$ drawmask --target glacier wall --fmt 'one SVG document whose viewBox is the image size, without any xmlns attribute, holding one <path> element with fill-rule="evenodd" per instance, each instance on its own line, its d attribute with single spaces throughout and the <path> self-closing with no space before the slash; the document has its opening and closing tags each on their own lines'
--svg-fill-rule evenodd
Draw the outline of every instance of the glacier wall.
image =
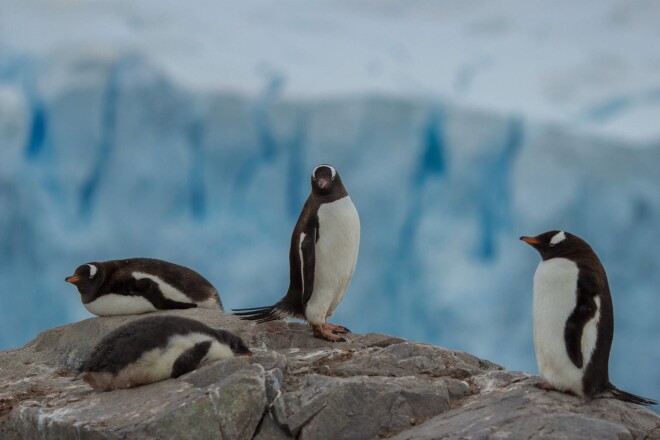
<svg viewBox="0 0 660 440">
<path fill-rule="evenodd" d="M 281 69 L 262 68 L 252 89 L 198 87 L 137 49 L 56 51 L 14 50 L 0 38 L 0 333 L 0 349 L 18 347 L 48 327 L 88 317 L 74 288 L 63 281 L 80 263 L 137 256 L 160 258 L 192 267 L 208 278 L 219 290 L 226 308 L 269 305 L 287 290 L 289 236 L 309 190 L 309 173 L 317 163 L 330 162 L 338 169 L 362 217 L 362 240 L 357 270 L 350 289 L 333 320 L 358 332 L 385 332 L 467 351 L 513 368 L 536 373 L 532 343 L 531 288 L 538 255 L 517 237 L 560 228 L 579 234 L 593 245 L 608 270 L 615 308 L 616 330 L 611 363 L 611 381 L 624 389 L 657 398 L 660 387 L 660 320 L 660 260 L 657 255 L 660 230 L 660 138 L 647 128 L 643 137 L 622 129 L 621 121 L 638 107 L 657 109 L 657 93 L 613 95 L 602 99 L 574 123 L 483 105 L 446 93 L 393 93 L 365 90 L 319 96 L 288 93 L 300 83 Z M 470 70 L 462 69 L 456 88 L 469 88 Z"/>
</svg>

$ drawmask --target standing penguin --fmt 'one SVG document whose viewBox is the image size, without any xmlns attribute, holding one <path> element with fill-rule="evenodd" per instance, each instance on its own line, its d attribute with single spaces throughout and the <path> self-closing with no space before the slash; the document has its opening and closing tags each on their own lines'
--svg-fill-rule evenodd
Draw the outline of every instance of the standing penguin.
<svg viewBox="0 0 660 440">
<path fill-rule="evenodd" d="M 290 269 L 290 281 L 289 288 L 285 296 L 273 306 L 237 310 L 237 315 L 244 319 L 265 322 L 287 317 L 294 317 L 306 320 L 313 329 L 315 335 L 328 340 L 340 342 L 346 341 L 337 334 L 350 332 L 347 328 L 327 323 L 326 319 L 331 316 L 343 297 L 351 281 L 357 260 L 360 237 L 360 223 L 358 213 L 347 192 L 337 171 L 331 165 L 321 164 L 313 170 L 311 178 L 312 191 L 305 204 L 293 231 L 289 255 Z"/>
<path fill-rule="evenodd" d="M 128 259 L 86 263 L 78 267 L 73 275 L 64 280 L 75 285 L 80 293 L 83 304 L 91 313 L 101 316 L 139 314 L 167 309 L 206 308 L 223 308 L 217 291 L 206 279 L 196 272 L 188 268 L 160 260 L 145 258 Z"/>
<path fill-rule="evenodd" d="M 609 382 L 608 363 L 614 328 L 613 307 L 606 273 L 597 255 L 584 240 L 567 232 L 554 230 L 532 237 L 519 238 L 539 251 L 542 258 L 534 277 L 533 302 L 534 344 L 539 371 L 544 382 L 541 387 L 572 393 L 585 398 L 591 398 L 609 392 L 617 399 L 642 405 L 655 405 L 657 402 L 618 389 Z"/>
<path fill-rule="evenodd" d="M 201 322 L 192 319 L 175 316 L 153 316 L 134 321 L 117 328 L 102 339 L 78 369 L 79 377 L 84 380 L 97 391 L 105 391 L 128 388 L 178 377 L 193 370 L 206 363 L 239 355 L 250 355 L 251 351 L 240 338 L 225 330 L 211 328 Z"/>
</svg>

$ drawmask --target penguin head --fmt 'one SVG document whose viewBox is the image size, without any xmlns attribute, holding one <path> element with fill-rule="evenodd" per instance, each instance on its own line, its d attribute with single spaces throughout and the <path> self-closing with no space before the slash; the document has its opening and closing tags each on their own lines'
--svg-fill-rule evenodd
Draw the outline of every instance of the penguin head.
<svg viewBox="0 0 660 440">
<path fill-rule="evenodd" d="M 553 230 L 541 234 L 534 237 L 523 236 L 519 239 L 535 248 L 540 254 L 543 260 L 547 260 L 552 258 L 565 257 L 593 254 L 593 250 L 585 241 L 578 237 L 565 231 Z"/>
<path fill-rule="evenodd" d="M 324 196 L 332 195 L 338 193 L 345 192 L 345 189 L 338 173 L 335 168 L 327 164 L 321 164 L 314 169 L 311 176 L 312 193 L 317 195 Z"/>
<path fill-rule="evenodd" d="M 75 285 L 81 294 L 89 290 L 90 288 L 98 286 L 101 282 L 103 277 L 103 271 L 101 265 L 98 263 L 88 263 L 82 265 L 77 268 L 72 276 L 65 278 L 65 281 Z"/>
<path fill-rule="evenodd" d="M 218 339 L 228 345 L 234 355 L 247 355 L 251 356 L 253 354 L 241 338 L 226 330 L 217 329 Z"/>
</svg>

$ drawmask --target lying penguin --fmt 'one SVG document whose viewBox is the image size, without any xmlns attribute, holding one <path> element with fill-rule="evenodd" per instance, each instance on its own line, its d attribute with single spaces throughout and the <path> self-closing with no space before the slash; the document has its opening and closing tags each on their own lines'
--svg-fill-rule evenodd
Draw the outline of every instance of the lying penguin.
<svg viewBox="0 0 660 440">
<path fill-rule="evenodd" d="M 79 377 L 97 391 L 106 391 L 129 388 L 178 377 L 212 361 L 230 358 L 236 355 L 248 355 L 252 353 L 241 339 L 228 331 L 212 328 L 196 320 L 174 316 L 153 316 L 131 322 L 111 332 L 101 340 L 79 369 Z"/>
<path fill-rule="evenodd" d="M 73 275 L 66 278 L 65 281 L 74 284 L 80 293 L 83 304 L 87 310 L 96 315 L 101 316 L 139 314 L 160 310 L 193 308 L 198 307 L 222 310 L 222 304 L 217 291 L 210 282 L 195 271 L 179 265 L 156 259 L 142 258 L 87 263 L 78 267 Z"/>
<path fill-rule="evenodd" d="M 567 232 L 554 230 L 532 237 L 524 236 L 520 239 L 538 251 L 542 259 L 534 275 L 533 303 L 534 343 L 539 372 L 543 380 L 541 388 L 573 393 L 588 400 L 608 393 L 617 399 L 641 405 L 657 405 L 656 401 L 632 394 L 619 389 L 609 381 L 608 364 L 614 329 L 613 307 L 606 272 L 594 250 L 582 239 Z"/>
</svg>

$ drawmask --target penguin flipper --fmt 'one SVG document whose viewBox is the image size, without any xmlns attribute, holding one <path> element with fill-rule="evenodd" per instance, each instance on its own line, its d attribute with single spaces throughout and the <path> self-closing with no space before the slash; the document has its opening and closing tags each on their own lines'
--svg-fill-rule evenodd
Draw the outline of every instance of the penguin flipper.
<svg viewBox="0 0 660 440">
<path fill-rule="evenodd" d="M 305 235 L 303 240 L 300 244 L 300 253 L 302 272 L 302 304 L 306 306 L 312 295 L 314 287 L 315 269 L 315 246 L 317 239 L 317 228 L 314 228 L 310 233 Z"/>
<path fill-rule="evenodd" d="M 192 303 L 187 303 L 173 300 L 164 296 L 158 284 L 151 279 L 143 278 L 138 281 L 138 285 L 139 293 L 132 293 L 135 295 L 140 295 L 145 297 L 157 310 L 178 309 L 183 309 L 196 308 L 198 304 Z"/>
<path fill-rule="evenodd" d="M 618 389 L 614 385 L 610 384 L 610 391 L 614 398 L 622 401 L 644 406 L 651 406 L 658 405 L 658 401 L 640 396 Z"/>
<path fill-rule="evenodd" d="M 171 377 L 176 378 L 191 371 L 192 371 L 198 367 L 200 362 L 208 352 L 211 346 L 211 341 L 204 341 L 198 343 L 181 353 L 175 361 L 172 368 Z"/>
<path fill-rule="evenodd" d="M 582 351 L 582 340 L 584 328 L 588 321 L 592 319 L 598 311 L 598 307 L 594 299 L 595 293 L 593 290 L 593 283 L 587 280 L 579 283 L 578 289 L 581 293 L 577 295 L 577 302 L 575 308 L 567 320 L 565 326 L 564 336 L 567 352 L 571 360 L 577 368 L 582 368 L 584 363 L 584 359 Z"/>
</svg>

